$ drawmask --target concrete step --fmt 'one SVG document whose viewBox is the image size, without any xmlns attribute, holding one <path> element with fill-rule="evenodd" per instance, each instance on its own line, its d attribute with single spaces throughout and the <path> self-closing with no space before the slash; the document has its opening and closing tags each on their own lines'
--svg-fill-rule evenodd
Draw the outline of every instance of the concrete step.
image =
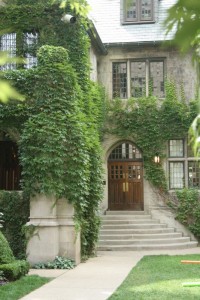
<svg viewBox="0 0 200 300">
<path fill-rule="evenodd" d="M 143 211 L 122 211 L 118 210 L 120 211 L 106 211 L 106 215 L 145 215 L 145 212 Z"/>
<path fill-rule="evenodd" d="M 191 242 L 189 237 L 171 238 L 169 239 L 165 238 L 155 239 L 151 239 L 151 237 L 148 238 L 150 239 L 136 240 L 132 239 L 124 240 L 99 240 L 99 247 L 103 246 L 116 245 L 122 245 L 120 246 L 127 245 L 133 245 L 131 246 L 138 245 L 146 246 L 157 243 L 158 245 L 164 244 L 175 244 Z"/>
<path fill-rule="evenodd" d="M 123 219 L 119 220 L 106 220 L 104 219 L 102 223 L 103 227 L 105 225 L 115 225 L 115 224 L 117 225 L 124 224 L 122 225 L 127 224 L 155 224 L 155 223 L 159 224 L 160 222 L 160 220 L 144 219 L 139 219 L 135 220 L 133 219 L 129 220 L 131 219 L 121 220 Z"/>
<path fill-rule="evenodd" d="M 122 245 L 112 245 L 102 246 L 98 247 L 98 251 L 133 251 L 152 250 L 170 250 L 183 249 L 197 247 L 197 244 L 199 244 L 195 241 L 189 241 L 191 242 L 181 243 L 164 244 L 160 244 L 142 245 L 143 244 L 137 245 L 126 245 L 120 246 Z"/>
<path fill-rule="evenodd" d="M 102 215 L 102 217 L 101 217 L 103 221 L 106 220 L 120 220 L 131 219 L 135 220 L 142 219 L 152 219 L 151 215 L 143 215 L 145 214 L 137 215 L 130 215 L 132 214 L 127 215 L 127 214 L 122 215 L 118 214 L 120 215 L 114 215 L 110 214 L 112 215 Z"/>
<path fill-rule="evenodd" d="M 176 228 L 169 228 L 167 224 L 160 223 L 160 220 L 152 219 L 151 215 L 147 215 L 142 211 L 107 211 L 106 215 L 102 216 L 102 225 L 100 231 L 98 251 L 132 251 L 164 249 L 183 249 L 197 246 L 197 241 L 190 241 L 190 237 L 186 237 L 180 232 L 176 232 Z"/>
<path fill-rule="evenodd" d="M 137 224 L 124 224 L 108 225 L 103 225 L 102 223 L 101 229 L 146 229 L 153 228 L 151 229 L 156 228 L 165 228 L 168 226 L 165 224 L 141 224 L 135 223 Z"/>
<path fill-rule="evenodd" d="M 124 234 L 155 234 L 168 233 L 172 233 L 176 230 L 173 228 L 166 228 L 168 227 L 163 228 L 159 227 L 160 228 L 154 228 L 148 229 L 150 228 L 144 229 L 139 228 L 135 229 L 101 229 L 100 232 L 100 236 L 103 235 L 109 235 L 116 234 L 120 236 Z"/>
<path fill-rule="evenodd" d="M 107 241 L 114 240 L 124 240 L 122 239 L 129 240 L 144 240 L 150 238 L 155 240 L 164 238 L 169 239 L 180 238 L 182 237 L 182 233 L 176 232 L 169 233 L 147 234 L 126 234 L 120 235 L 117 233 L 111 235 L 101 234 L 101 240 L 109 240 Z"/>
</svg>

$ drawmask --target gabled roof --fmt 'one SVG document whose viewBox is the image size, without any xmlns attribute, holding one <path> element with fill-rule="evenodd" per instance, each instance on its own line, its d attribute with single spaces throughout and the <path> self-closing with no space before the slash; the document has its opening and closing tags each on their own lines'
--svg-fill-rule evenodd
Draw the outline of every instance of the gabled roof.
<svg viewBox="0 0 200 300">
<path fill-rule="evenodd" d="M 163 23 L 167 15 L 167 11 L 172 5 L 176 3 L 176 0 L 154 0 L 156 6 L 155 19 L 155 23 L 143 24 L 133 24 L 123 25 L 121 24 L 120 7 L 121 7 L 120 0 L 88 0 L 88 4 L 89 4 L 91 8 L 90 17 L 94 23 L 98 33 L 101 39 L 104 44 L 118 44 L 141 43 L 150 42 L 154 43 L 159 42 L 166 40 L 172 40 L 173 36 L 173 32 L 170 32 L 166 38 L 165 32 L 165 28 L 163 27 Z"/>
</svg>

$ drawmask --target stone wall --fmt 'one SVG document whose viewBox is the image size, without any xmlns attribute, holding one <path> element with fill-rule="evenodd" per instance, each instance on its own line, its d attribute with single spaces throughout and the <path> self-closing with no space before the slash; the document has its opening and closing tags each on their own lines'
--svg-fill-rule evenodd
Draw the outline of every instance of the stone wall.
<svg viewBox="0 0 200 300">
<path fill-rule="evenodd" d="M 193 98 L 196 92 L 197 84 L 197 79 L 195 70 L 192 61 L 191 54 L 189 53 L 184 56 L 180 55 L 175 49 L 171 48 L 159 48 L 157 45 L 153 46 L 137 46 L 133 46 L 113 47 L 108 48 L 108 55 L 100 57 L 98 69 L 98 79 L 105 87 L 108 94 L 109 98 L 112 98 L 112 62 L 123 61 L 134 59 L 155 58 L 165 58 L 165 75 L 176 83 L 178 88 L 180 88 L 181 83 L 184 87 L 185 93 L 187 99 L 189 100 Z"/>
</svg>

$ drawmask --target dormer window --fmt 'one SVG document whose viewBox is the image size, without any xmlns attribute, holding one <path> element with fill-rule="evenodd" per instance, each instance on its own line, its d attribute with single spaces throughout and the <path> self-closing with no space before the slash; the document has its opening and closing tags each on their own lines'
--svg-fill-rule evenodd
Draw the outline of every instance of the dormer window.
<svg viewBox="0 0 200 300">
<path fill-rule="evenodd" d="M 124 22 L 127 23 L 140 23 L 153 22 L 154 20 L 154 0 L 124 0 Z"/>
</svg>

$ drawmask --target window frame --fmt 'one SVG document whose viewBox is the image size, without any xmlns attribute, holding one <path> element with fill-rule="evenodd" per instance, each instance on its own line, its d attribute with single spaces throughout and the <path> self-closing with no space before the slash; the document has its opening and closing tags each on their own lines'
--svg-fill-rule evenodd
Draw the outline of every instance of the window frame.
<svg viewBox="0 0 200 300">
<path fill-rule="evenodd" d="M 198 163 L 199 162 L 200 164 L 200 157 L 199 159 L 195 157 L 191 156 L 189 156 L 190 152 L 188 145 L 188 143 L 187 138 L 183 139 L 179 138 L 173 138 L 172 140 L 183 140 L 183 155 L 182 157 L 178 156 L 170 156 L 170 154 L 169 149 L 170 139 L 167 144 L 167 151 L 168 155 L 167 160 L 167 168 L 168 180 L 169 190 L 174 191 L 172 190 L 182 189 L 180 188 L 173 188 L 171 187 L 170 172 L 170 163 L 182 162 L 184 166 L 183 171 L 184 169 L 183 180 L 184 180 L 183 185 L 183 189 L 184 187 L 191 188 L 196 188 L 200 190 L 200 178 L 199 181 L 199 185 L 195 186 L 191 186 L 190 184 L 189 173 L 189 166 L 190 162 Z M 200 170 L 200 166 L 199 164 L 199 168 Z"/>
<path fill-rule="evenodd" d="M 25 32 L 21 35 L 19 35 L 15 32 L 0 35 L 0 51 L 6 51 L 8 52 L 10 57 L 18 57 L 16 56 L 22 57 L 23 55 L 24 61 L 25 59 L 24 63 L 20 64 L 20 67 L 24 67 L 24 69 L 28 69 L 37 66 L 37 61 L 36 50 L 35 53 L 35 57 L 34 55 L 30 53 L 31 47 L 33 48 L 34 46 L 34 40 L 36 45 L 38 44 L 39 34 L 39 33 L 34 30 L 33 31 Z M 0 67 L 0 70 L 9 70 L 7 69 L 13 70 L 17 69 L 18 65 L 17 67 L 16 61 L 12 63 L 7 63 L 4 65 Z M 18 43 L 21 39 L 23 46 L 19 53 L 17 47 Z M 9 47 L 7 45 L 8 43 Z M 9 46 L 11 45 L 12 47 Z"/>
<path fill-rule="evenodd" d="M 184 143 L 185 145 L 184 139 L 180 139 L 176 138 L 178 139 L 170 139 L 168 142 L 168 158 L 184 158 L 185 156 L 185 150 Z M 183 151 L 183 155 L 181 156 L 176 156 L 172 155 L 171 157 L 170 152 L 170 141 L 175 141 L 173 140 L 178 141 L 182 141 Z"/>
<path fill-rule="evenodd" d="M 184 161 L 178 160 L 174 160 L 176 161 L 169 161 L 168 165 L 169 163 L 169 189 L 174 190 L 179 189 L 183 189 L 185 186 L 185 166 Z M 182 164 L 183 177 L 182 178 L 182 187 L 172 187 L 172 181 L 173 181 L 170 175 L 171 171 L 170 165 L 171 166 L 173 164 L 175 164 L 178 163 Z M 173 178 L 174 180 L 174 177 Z"/>
<path fill-rule="evenodd" d="M 154 0 L 150 0 L 151 2 L 151 7 L 152 15 L 150 20 L 142 20 L 142 9 L 141 0 L 135 0 L 136 2 L 136 14 L 137 12 L 136 20 L 133 19 L 127 20 L 127 11 L 126 4 L 127 0 L 120 0 L 123 1 L 123 19 L 122 24 L 125 25 L 142 24 L 155 23 L 155 4 Z"/>
<path fill-rule="evenodd" d="M 149 92 L 150 72 L 150 64 L 153 62 L 162 62 L 163 64 L 163 83 L 165 83 L 166 75 L 167 74 L 166 67 L 166 57 L 143 57 L 139 58 L 132 58 L 115 60 L 111 60 L 111 66 L 112 64 L 111 71 L 111 76 L 112 76 L 111 80 L 112 84 L 111 86 L 112 92 L 111 90 L 112 99 L 116 98 L 115 97 L 114 94 L 113 75 L 113 66 L 116 62 L 116 64 L 121 63 L 126 63 L 126 69 L 127 75 L 126 82 L 127 88 L 126 93 L 127 97 L 122 98 L 120 98 L 125 100 L 131 97 L 133 97 L 131 93 L 131 63 L 138 62 L 145 62 L 145 84 L 146 84 L 145 88 L 146 92 L 143 96 L 147 97 L 149 96 Z M 159 99 L 163 99 L 165 96 L 165 90 L 164 88 L 163 96 L 158 96 Z M 140 97 L 136 97 L 134 98 L 138 98 Z"/>
</svg>

